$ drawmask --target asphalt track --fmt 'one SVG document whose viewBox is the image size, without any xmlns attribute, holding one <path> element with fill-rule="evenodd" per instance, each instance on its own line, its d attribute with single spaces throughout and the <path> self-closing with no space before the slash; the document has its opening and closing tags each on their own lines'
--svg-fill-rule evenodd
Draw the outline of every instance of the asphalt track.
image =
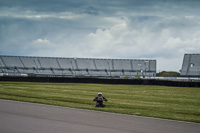
<svg viewBox="0 0 200 133">
<path fill-rule="evenodd" d="M 198 123 L 183 122 L 170 120 L 166 120 L 154 118 L 136 116 L 124 115 L 112 113 L 108 113 L 96 111 L 92 111 L 80 109 L 76 109 L 70 108 L 39 104 L 23 102 L 12 101 L 8 100 L 0 100 L 0 133 L 200 133 L 200 124 Z"/>
</svg>

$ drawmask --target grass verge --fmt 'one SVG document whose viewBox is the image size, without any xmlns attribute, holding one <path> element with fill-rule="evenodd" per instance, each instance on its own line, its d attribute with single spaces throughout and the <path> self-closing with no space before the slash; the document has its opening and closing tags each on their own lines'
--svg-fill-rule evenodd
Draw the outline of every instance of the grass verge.
<svg viewBox="0 0 200 133">
<path fill-rule="evenodd" d="M 78 108 L 103 111 L 134 115 L 162 118 L 169 119 L 194 122 L 200 123 L 200 88 L 175 87 L 159 86 L 132 85 L 116 85 L 94 84 L 85 84 L 63 83 L 40 83 L 18 82 L 0 82 L 0 99 L 6 99 L 38 103 Z M 100 90 L 103 94 L 108 100 L 106 104 L 106 108 L 94 108 L 95 104 L 92 100 Z"/>
</svg>

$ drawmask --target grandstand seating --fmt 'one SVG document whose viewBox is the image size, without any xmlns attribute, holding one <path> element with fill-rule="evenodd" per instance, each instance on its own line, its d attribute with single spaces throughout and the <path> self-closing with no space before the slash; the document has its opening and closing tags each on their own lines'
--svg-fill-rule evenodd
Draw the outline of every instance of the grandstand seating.
<svg viewBox="0 0 200 133">
<path fill-rule="evenodd" d="M 39 58 L 39 60 L 38 60 L 41 65 L 42 68 L 60 68 L 58 63 L 56 59 L 57 58 Z"/>
<path fill-rule="evenodd" d="M 57 60 L 59 65 L 61 69 L 77 69 L 77 67 L 76 67 L 74 59 L 66 58 L 58 58 Z"/>
<path fill-rule="evenodd" d="M 132 70 L 131 63 L 131 61 L 129 60 L 123 60 L 117 59 L 119 60 L 113 60 L 114 66 L 114 70 Z"/>
<path fill-rule="evenodd" d="M 92 59 L 76 59 L 77 64 L 79 69 L 96 69 L 94 63 Z"/>
<path fill-rule="evenodd" d="M 22 63 L 23 62 L 21 62 L 19 57 L 2 57 L 3 62 L 4 62 L 7 67 L 24 67 Z"/>
<path fill-rule="evenodd" d="M 1 58 L 0 59 L 0 67 L 4 67 L 5 66 Z"/>
<path fill-rule="evenodd" d="M 95 63 L 97 68 L 97 70 L 113 70 L 112 64 L 112 60 L 110 59 L 95 59 Z"/>
<path fill-rule="evenodd" d="M 122 59 L 106 59 L 84 58 L 67 58 L 45 57 L 39 57 L 19 56 L 0 56 L 0 73 L 16 73 L 36 75 L 39 74 L 47 75 L 74 76 L 129 76 L 134 76 L 138 74 L 140 75 L 149 76 L 153 76 L 156 72 L 156 60 L 144 60 Z"/>
<path fill-rule="evenodd" d="M 26 69 L 27 68 L 41 68 L 41 64 L 39 63 L 39 59 L 35 58 L 32 58 L 22 57 L 20 58 L 23 63 Z"/>
<path fill-rule="evenodd" d="M 199 77 L 200 75 L 200 54 L 185 54 L 184 56 L 181 72 L 181 76 L 195 76 Z"/>
</svg>

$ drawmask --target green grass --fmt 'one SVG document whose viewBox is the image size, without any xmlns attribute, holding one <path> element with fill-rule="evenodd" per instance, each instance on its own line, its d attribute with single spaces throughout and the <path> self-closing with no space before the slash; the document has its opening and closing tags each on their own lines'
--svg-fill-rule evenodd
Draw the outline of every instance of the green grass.
<svg viewBox="0 0 200 133">
<path fill-rule="evenodd" d="M 38 103 L 48 104 L 62 106 L 95 110 L 110 112 L 120 113 L 124 114 L 137 115 L 170 119 L 176 120 L 196 122 L 200 123 L 200 88 L 175 87 L 159 86 L 132 85 L 115 85 L 93 84 L 84 84 L 62 83 L 40 83 L 18 82 L 0 82 L 0 99 L 6 99 Z M 103 92 L 103 94 L 108 100 L 106 104 L 106 108 L 95 108 L 95 102 L 92 101 L 99 91 Z"/>
</svg>

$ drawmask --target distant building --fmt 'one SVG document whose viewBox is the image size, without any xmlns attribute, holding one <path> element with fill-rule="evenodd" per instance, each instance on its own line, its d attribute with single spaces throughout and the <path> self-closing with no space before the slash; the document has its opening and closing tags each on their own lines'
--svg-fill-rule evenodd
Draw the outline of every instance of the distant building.
<svg viewBox="0 0 200 133">
<path fill-rule="evenodd" d="M 129 77 L 138 75 L 143 76 L 148 76 L 150 77 L 155 76 L 156 70 L 156 60 L 151 60 L 129 59 L 109 59 L 87 58 L 69 58 L 47 57 L 41 57 L 19 56 L 0 56 L 0 73 L 12 75 L 27 74 L 31 76 L 65 76 L 63 77 L 70 76 L 79 76 L 77 77 L 84 76 L 109 77 L 114 77 L 127 76 Z"/>
<path fill-rule="evenodd" d="M 185 54 L 184 57 L 182 66 L 181 73 L 180 75 L 183 76 L 187 76 L 200 77 L 200 54 Z"/>
</svg>

